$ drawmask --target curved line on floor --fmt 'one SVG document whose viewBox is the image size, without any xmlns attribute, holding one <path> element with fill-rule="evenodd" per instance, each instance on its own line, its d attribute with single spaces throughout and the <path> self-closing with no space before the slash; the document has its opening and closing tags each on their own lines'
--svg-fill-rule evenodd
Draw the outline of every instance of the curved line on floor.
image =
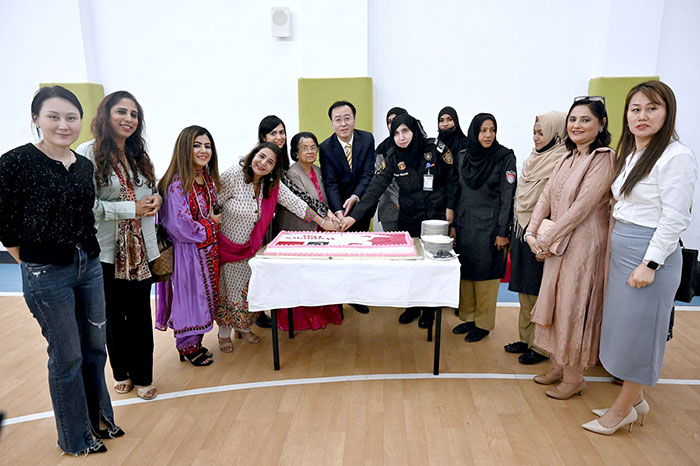
<svg viewBox="0 0 700 466">
<path fill-rule="evenodd" d="M 115 407 L 154 402 L 177 398 L 215 393 L 262 388 L 301 385 L 361 381 L 394 380 L 441 379 L 522 380 L 531 380 L 535 374 L 478 373 L 442 373 L 436 376 L 431 373 L 416 373 L 414 374 L 373 374 L 294 379 L 286 379 L 216 386 L 159 394 L 155 400 L 144 400 L 138 397 L 113 401 L 111 406 Z M 37 413 L 3 420 L 2 426 L 17 424 L 53 417 L 53 411 Z M 692 379 L 659 379 L 658 385 L 700 385 L 700 380 Z M 585 381 L 590 382 L 612 382 L 612 377 L 585 376 Z"/>
</svg>

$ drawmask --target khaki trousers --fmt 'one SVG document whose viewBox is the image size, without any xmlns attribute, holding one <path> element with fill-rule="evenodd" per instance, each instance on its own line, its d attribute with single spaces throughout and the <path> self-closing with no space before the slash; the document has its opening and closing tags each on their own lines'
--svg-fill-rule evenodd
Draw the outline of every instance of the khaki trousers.
<svg viewBox="0 0 700 466">
<path fill-rule="evenodd" d="M 544 355 L 547 353 L 533 345 L 535 325 L 531 320 L 531 313 L 537 300 L 537 296 L 523 293 L 519 293 L 520 308 L 519 317 L 519 331 L 520 341 L 527 343 L 529 348 L 538 353 Z"/>
<path fill-rule="evenodd" d="M 459 316 L 462 321 L 469 322 L 475 322 L 476 327 L 487 330 L 494 330 L 495 324 L 496 310 L 500 279 L 493 279 L 481 281 L 460 280 L 460 293 Z"/>
</svg>

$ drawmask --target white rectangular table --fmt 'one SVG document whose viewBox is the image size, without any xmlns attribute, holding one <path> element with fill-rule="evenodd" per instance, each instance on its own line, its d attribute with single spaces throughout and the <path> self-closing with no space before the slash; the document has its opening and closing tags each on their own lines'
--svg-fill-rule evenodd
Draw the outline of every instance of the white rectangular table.
<svg viewBox="0 0 700 466">
<path fill-rule="evenodd" d="M 373 306 L 408 308 L 413 307 L 437 307 L 435 320 L 434 363 L 433 373 L 437 375 L 439 371 L 441 307 L 457 308 L 459 303 L 459 292 L 460 268 L 458 260 L 440 261 L 427 258 L 415 260 L 311 258 L 263 258 L 258 255 L 249 261 L 252 272 L 249 288 L 248 298 L 250 311 L 272 310 L 273 359 L 274 369 L 279 371 L 279 354 L 276 310 L 301 306 L 318 306 L 339 303 L 358 303 Z"/>
</svg>

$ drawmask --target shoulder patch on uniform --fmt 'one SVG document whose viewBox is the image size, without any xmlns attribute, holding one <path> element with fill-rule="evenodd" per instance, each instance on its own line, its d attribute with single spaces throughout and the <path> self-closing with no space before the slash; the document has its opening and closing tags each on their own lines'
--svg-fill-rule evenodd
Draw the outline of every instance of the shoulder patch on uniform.
<svg viewBox="0 0 700 466">
<path fill-rule="evenodd" d="M 386 162 L 384 159 L 381 164 L 377 170 L 376 169 L 376 174 L 380 174 L 386 167 Z"/>
<path fill-rule="evenodd" d="M 447 148 L 445 152 L 442 156 L 443 161 L 447 164 L 450 165 L 452 165 L 454 163 L 454 159 L 452 154 L 450 150 L 448 149 Z"/>
<path fill-rule="evenodd" d="M 510 184 L 512 184 L 516 182 L 517 176 L 516 172 L 511 170 L 507 170 L 505 174 L 507 182 Z"/>
<path fill-rule="evenodd" d="M 437 139 L 437 144 L 436 144 L 438 152 L 441 153 L 445 152 L 446 146 L 442 141 L 438 140 Z"/>
</svg>

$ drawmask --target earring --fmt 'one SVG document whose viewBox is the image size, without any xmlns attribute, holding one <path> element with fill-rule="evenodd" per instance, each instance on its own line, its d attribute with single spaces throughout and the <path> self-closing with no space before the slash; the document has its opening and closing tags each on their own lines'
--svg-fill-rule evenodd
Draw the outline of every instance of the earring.
<svg viewBox="0 0 700 466">
<path fill-rule="evenodd" d="M 601 133 L 603 132 L 603 127 L 600 127 L 598 132 Z"/>
</svg>

